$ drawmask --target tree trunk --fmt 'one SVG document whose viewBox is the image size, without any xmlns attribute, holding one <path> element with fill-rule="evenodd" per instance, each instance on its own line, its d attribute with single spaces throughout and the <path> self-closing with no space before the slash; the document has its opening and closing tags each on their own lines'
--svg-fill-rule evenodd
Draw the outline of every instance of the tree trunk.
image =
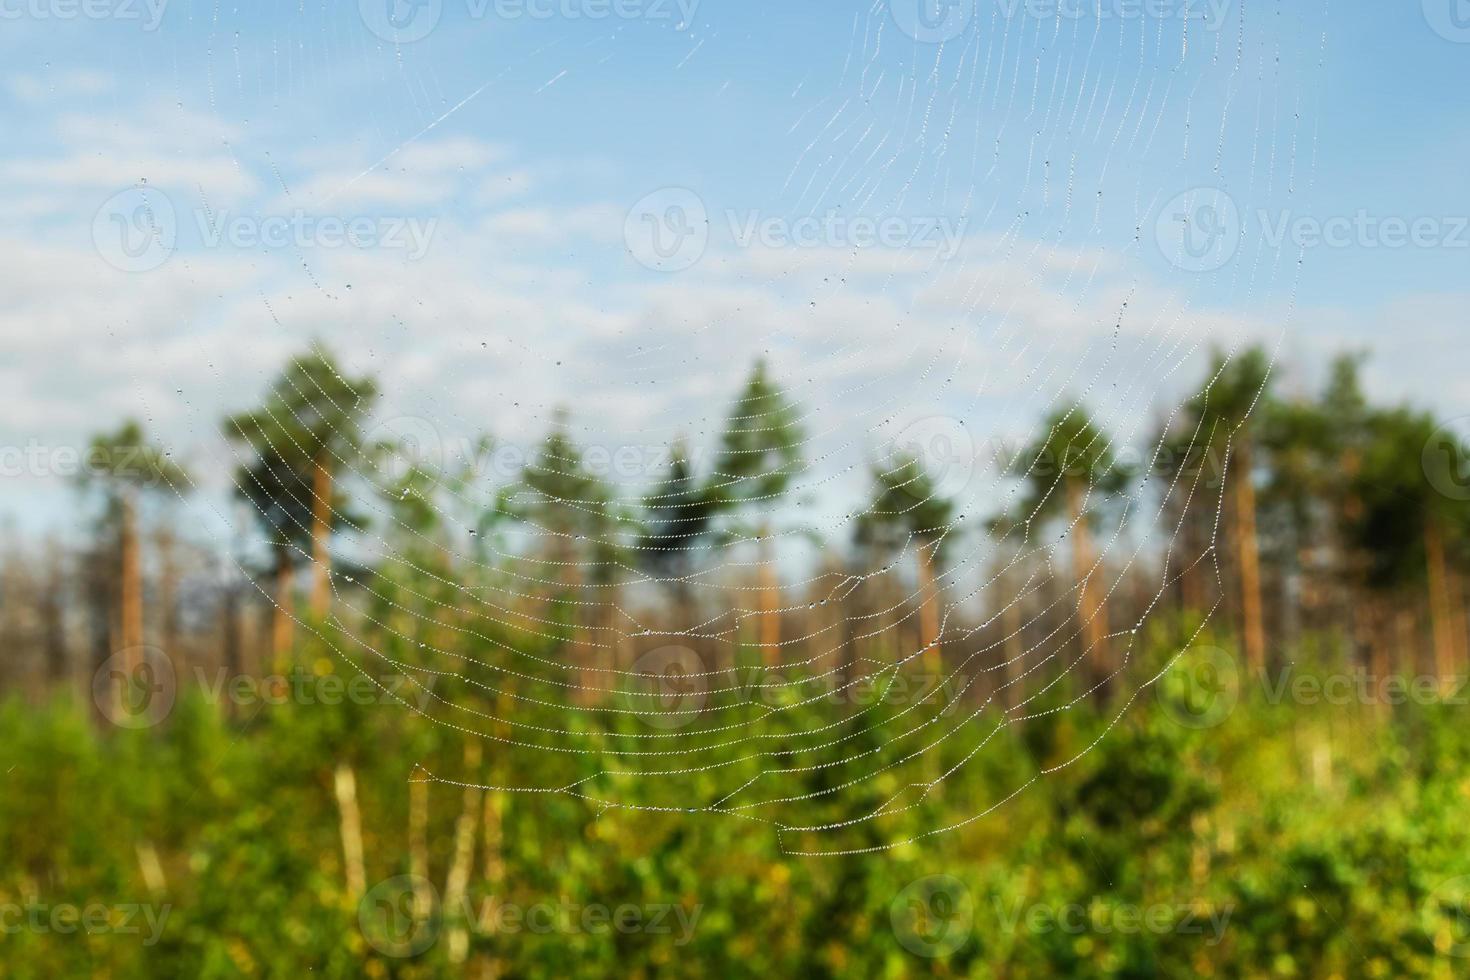
<svg viewBox="0 0 1470 980">
<path fill-rule="evenodd" d="M 230 583 L 225 586 L 221 597 L 222 663 L 225 672 L 227 685 L 234 683 L 245 674 L 243 660 L 238 590 Z M 234 715 L 234 701 L 227 696 L 224 700 L 223 709 L 227 715 Z"/>
<path fill-rule="evenodd" d="M 462 810 L 455 823 L 453 852 L 443 894 L 443 908 L 450 920 L 448 951 L 449 961 L 456 966 L 465 962 L 469 949 L 469 936 L 464 917 L 458 914 L 463 907 L 470 876 L 477 822 L 482 810 L 482 790 L 476 785 L 466 785 L 463 790 Z M 466 781 L 470 782 L 477 777 L 481 758 L 480 742 L 474 740 L 465 743 L 464 756 L 467 773 Z"/>
<path fill-rule="evenodd" d="M 272 653 L 278 667 L 284 665 L 289 659 L 293 642 L 294 623 L 293 614 L 294 569 L 289 546 L 282 544 L 278 550 L 275 595 L 272 623 Z"/>
<path fill-rule="evenodd" d="M 1002 653 L 1006 663 L 1002 672 L 1003 690 L 1001 704 L 1008 711 L 1017 705 L 1021 696 L 1020 681 L 1024 666 L 1025 650 L 1022 636 L 1023 624 L 1022 596 L 1018 593 L 1008 598 L 1005 594 L 1005 575 L 1000 582 L 1002 595 L 1000 600 L 1004 605 L 1002 616 L 1002 629 L 1005 634 Z"/>
<path fill-rule="evenodd" d="M 926 665 L 934 671 L 937 679 L 938 671 L 942 670 L 942 658 L 939 643 L 940 614 L 934 565 L 935 557 L 933 551 L 938 544 L 927 542 L 918 544 L 916 551 L 921 606 L 919 611 L 920 645 L 925 652 L 924 658 Z"/>
<path fill-rule="evenodd" d="M 408 841 L 410 874 L 413 878 L 414 922 L 424 922 L 431 913 L 434 897 L 430 891 L 428 839 L 429 809 L 429 779 L 416 777 L 409 780 L 409 814 Z"/>
<path fill-rule="evenodd" d="M 313 470 L 312 537 L 312 569 L 311 610 L 314 616 L 326 616 L 330 603 L 330 557 L 328 551 L 331 522 L 332 474 L 326 463 L 324 451 L 314 461 Z"/>
<path fill-rule="evenodd" d="M 334 772 L 334 793 L 338 807 L 340 833 L 343 850 L 344 872 L 344 888 L 349 904 L 355 907 L 365 892 L 366 882 L 362 829 L 355 774 L 351 766 L 346 763 L 339 763 Z"/>
<path fill-rule="evenodd" d="M 1078 614 L 1082 637 L 1097 681 L 1108 675 L 1107 633 L 1106 610 L 1097 599 L 1092 567 L 1095 560 L 1087 517 L 1083 512 L 1084 488 L 1080 479 L 1070 476 L 1065 483 L 1070 517 L 1072 521 L 1072 558 L 1073 574 L 1078 580 Z"/>
<path fill-rule="evenodd" d="M 772 546 L 769 527 L 762 527 L 760 535 L 759 580 L 758 584 L 760 613 L 759 622 L 759 640 L 764 661 L 767 666 L 775 666 L 780 658 L 780 593 L 774 551 Z"/>
<path fill-rule="evenodd" d="M 136 497 L 131 488 L 125 488 L 120 497 L 119 553 L 120 557 L 120 642 L 125 661 L 124 668 L 129 678 L 133 677 L 135 669 L 142 663 L 143 623 L 143 605 L 140 554 L 136 523 Z"/>
<path fill-rule="evenodd" d="M 1258 544 L 1256 525 L 1256 500 L 1250 444 L 1243 439 L 1234 452 L 1238 471 L 1235 476 L 1235 549 L 1239 560 L 1244 644 L 1248 667 L 1254 674 L 1261 675 L 1265 668 L 1265 645 L 1261 596 Z"/>
<path fill-rule="evenodd" d="M 163 648 L 172 656 L 177 656 L 179 625 L 177 598 L 178 569 L 174 535 L 170 529 L 163 528 L 158 532 L 156 544 L 159 556 L 159 582 L 158 605 L 161 613 L 160 634 Z"/>
<path fill-rule="evenodd" d="M 42 598 L 40 614 L 46 660 L 46 675 L 52 688 L 59 688 L 67 679 L 69 672 L 69 661 L 65 625 L 65 607 L 63 599 L 66 577 L 62 554 L 59 546 L 53 540 L 48 546 L 47 581 Z"/>
<path fill-rule="evenodd" d="M 1450 596 L 1443 530 L 1437 517 L 1429 516 L 1424 527 L 1435 668 L 1442 683 L 1449 683 L 1458 668 L 1455 659 Z"/>
</svg>

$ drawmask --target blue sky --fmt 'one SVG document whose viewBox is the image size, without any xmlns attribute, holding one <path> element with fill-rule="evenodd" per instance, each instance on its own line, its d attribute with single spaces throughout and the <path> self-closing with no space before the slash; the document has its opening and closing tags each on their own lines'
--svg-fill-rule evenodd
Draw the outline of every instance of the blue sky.
<svg viewBox="0 0 1470 980">
<path fill-rule="evenodd" d="M 103 422 L 135 413 L 195 464 L 208 491 L 222 498 L 233 458 L 215 427 L 220 414 L 250 404 L 286 355 L 319 335 L 385 379 L 384 416 L 424 419 L 449 443 L 482 429 L 530 447 L 559 405 L 569 408 L 584 441 L 610 446 L 708 439 L 751 358 L 766 355 L 810 411 L 811 494 L 831 501 L 816 519 L 830 530 L 861 483 L 861 463 L 906 430 L 962 421 L 969 440 L 1024 437 L 1045 406 L 1083 396 L 1125 441 L 1138 443 L 1196 377 L 1208 345 L 1279 340 L 1287 365 L 1315 366 L 1340 347 L 1372 347 L 1371 383 L 1383 398 L 1411 397 L 1448 415 L 1470 413 L 1463 314 L 1470 231 L 1457 246 L 1456 219 L 1470 214 L 1464 96 L 1470 50 L 1427 3 L 1160 3 L 1154 10 L 1224 13 L 1218 28 L 1176 17 L 1131 16 L 1127 0 L 1104 3 L 1112 17 L 1057 18 L 1045 4 L 986 0 L 967 10 L 968 27 L 943 45 L 907 36 L 886 3 L 699 2 L 684 25 L 673 2 L 627 0 L 640 17 L 476 16 L 469 0 L 443 0 L 428 35 L 396 46 L 373 32 L 373 3 L 166 4 L 150 31 L 146 4 L 97 0 L 100 17 L 63 17 L 67 0 L 0 3 L 0 113 L 8 300 L 0 306 L 10 407 L 0 422 L 0 445 L 78 446 Z M 1169 202 L 1200 188 L 1225 192 L 1238 213 L 1237 243 L 1218 268 L 1181 268 L 1157 230 Z M 736 241 L 740 228 L 771 220 L 778 229 L 829 215 L 899 224 L 911 236 L 942 223 L 960 233 L 956 249 L 856 247 L 848 230 L 810 245 Z M 693 192 L 709 241 L 689 267 L 664 272 L 639 263 L 636 212 L 650 196 L 665 217 L 669 189 Z M 1341 247 L 1271 245 L 1262 224 L 1351 218 L 1433 220 L 1436 247 L 1385 248 L 1371 238 Z M 124 207 L 167 201 L 172 242 L 156 267 L 122 270 L 96 239 L 119 195 Z M 0 508 L 43 525 L 61 520 L 54 473 L 0 480 Z M 292 216 L 317 225 L 284 245 L 209 236 L 233 218 L 247 231 Z M 320 236 L 320 221 L 367 221 L 377 246 L 340 247 Z M 1005 484 L 983 476 L 961 488 L 981 509 L 996 506 Z M 597 0 L 555 0 L 559 10 L 595 11 Z M 424 233 L 423 249 L 400 247 L 405 226 Z"/>
</svg>

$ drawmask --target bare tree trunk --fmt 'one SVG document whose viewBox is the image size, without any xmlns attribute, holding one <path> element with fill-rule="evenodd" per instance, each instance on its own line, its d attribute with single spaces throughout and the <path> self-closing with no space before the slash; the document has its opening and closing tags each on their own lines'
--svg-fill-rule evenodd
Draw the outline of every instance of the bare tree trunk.
<svg viewBox="0 0 1470 980">
<path fill-rule="evenodd" d="M 1106 641 L 1107 630 L 1106 611 L 1097 598 L 1092 569 L 1095 560 L 1087 517 L 1083 512 L 1084 489 L 1080 479 L 1070 476 L 1065 483 L 1072 526 L 1072 558 L 1073 574 L 1079 582 L 1078 609 L 1079 623 L 1095 678 L 1099 680 L 1107 676 L 1109 660 Z"/>
<path fill-rule="evenodd" d="M 1429 516 L 1424 527 L 1435 668 L 1442 683 L 1447 683 L 1454 677 L 1457 667 L 1455 660 L 1455 647 L 1452 631 L 1452 616 L 1443 530 L 1437 517 Z"/>
<path fill-rule="evenodd" d="M 355 906 L 361 899 L 366 889 L 366 879 L 361 821 L 354 770 L 347 763 L 340 763 L 334 772 L 334 791 L 339 811 L 340 832 L 343 846 L 345 886 L 349 901 Z"/>
<path fill-rule="evenodd" d="M 1450 620 L 1452 639 L 1454 646 L 1455 668 L 1460 675 L 1464 674 L 1470 656 L 1467 652 L 1467 644 L 1470 644 L 1470 637 L 1467 633 L 1465 602 L 1465 586 L 1463 578 L 1452 566 L 1448 572 L 1451 613 Z"/>
<path fill-rule="evenodd" d="M 482 790 L 473 784 L 463 789 L 463 806 L 455 825 L 453 856 L 446 878 L 443 907 L 450 920 L 448 943 L 448 958 L 452 964 L 462 964 L 468 956 L 469 936 L 464 918 L 459 914 L 466 894 L 472 863 L 477 820 L 480 814 Z M 465 744 L 464 756 L 467 775 L 466 781 L 471 783 L 479 768 L 481 756 L 480 742 L 471 740 Z"/>
<path fill-rule="evenodd" d="M 916 549 L 921 606 L 919 612 L 920 646 L 925 652 L 925 663 L 937 674 L 942 668 L 942 657 L 939 641 L 940 615 L 936 576 L 934 567 L 936 542 L 919 543 Z"/>
<path fill-rule="evenodd" d="M 232 583 L 226 583 L 221 597 L 222 659 L 228 685 L 234 683 L 245 674 L 243 660 L 239 604 L 239 594 Z M 233 701 L 226 696 L 224 706 L 225 714 L 234 714 Z"/>
<path fill-rule="evenodd" d="M 1002 600 L 1005 604 L 1002 615 L 1002 629 L 1005 634 L 1002 651 L 1004 659 L 1002 704 L 1008 711 L 1018 703 L 1020 691 L 1019 678 L 1022 672 L 1025 649 L 1021 634 L 1023 622 L 1022 598 L 1018 593 L 1007 601 L 1004 590 L 1005 577 L 1001 578 Z"/>
<path fill-rule="evenodd" d="M 278 666 L 285 664 L 289 659 L 293 643 L 294 623 L 294 565 L 291 558 L 289 546 L 282 544 L 277 559 L 275 598 L 272 623 L 272 654 Z"/>
<path fill-rule="evenodd" d="M 326 616 L 330 603 L 330 588 L 329 584 L 330 566 L 329 545 L 331 521 L 331 502 L 333 483 L 332 473 L 326 463 L 324 450 L 313 462 L 312 543 L 312 567 L 311 610 L 314 616 Z"/>
<path fill-rule="evenodd" d="M 427 839 L 429 816 L 429 780 L 422 778 L 414 778 L 409 781 L 409 820 L 408 833 L 410 873 L 413 877 L 415 915 L 413 920 L 417 922 L 425 921 L 431 912 L 433 897 L 429 891 L 429 864 Z"/>
<path fill-rule="evenodd" d="M 760 613 L 759 622 L 759 638 L 765 664 L 770 667 L 776 665 L 780 658 L 780 591 L 769 527 L 761 528 L 760 537 L 759 580 L 758 584 Z"/>
<path fill-rule="evenodd" d="M 1265 670 L 1265 648 L 1256 521 L 1256 500 L 1250 443 L 1243 438 L 1234 451 L 1238 471 L 1235 475 L 1235 514 L 1236 552 L 1239 557 L 1245 654 L 1250 671 L 1258 675 Z"/>
<path fill-rule="evenodd" d="M 120 563 L 120 644 L 125 653 L 124 667 L 128 677 L 135 677 L 134 670 L 142 663 L 143 623 L 143 606 L 140 553 L 137 531 L 136 497 L 131 488 L 125 488 L 120 495 L 119 551 Z"/>
<path fill-rule="evenodd" d="M 40 615 L 46 663 L 46 674 L 49 684 L 55 689 L 61 687 L 67 679 L 69 672 L 69 660 L 66 639 L 63 593 L 66 578 L 64 566 L 64 558 L 57 543 L 53 540 L 48 544 L 47 579 L 41 600 Z"/>
<path fill-rule="evenodd" d="M 174 533 L 166 527 L 159 530 L 156 543 L 159 556 L 159 583 L 158 604 L 160 611 L 160 635 L 163 647 L 172 657 L 178 654 L 179 619 L 177 605 L 178 568 Z"/>
</svg>

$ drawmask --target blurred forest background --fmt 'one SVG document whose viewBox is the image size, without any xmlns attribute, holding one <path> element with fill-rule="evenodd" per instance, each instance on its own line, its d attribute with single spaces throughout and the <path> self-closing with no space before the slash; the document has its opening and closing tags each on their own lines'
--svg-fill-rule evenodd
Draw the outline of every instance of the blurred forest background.
<svg viewBox="0 0 1470 980">
<path fill-rule="evenodd" d="M 636 495 L 601 474 L 563 420 L 513 477 L 487 489 L 478 462 L 381 435 L 374 377 L 353 377 L 320 345 L 289 362 L 257 408 L 221 421 L 236 458 L 241 541 L 220 545 L 184 528 L 191 465 L 125 419 L 95 436 L 75 490 L 94 531 L 82 542 L 6 533 L 0 558 L 0 905 L 142 903 L 170 910 L 158 938 L 20 927 L 0 934 L 5 975 L 644 976 L 1463 976 L 1470 959 L 1470 726 L 1465 726 L 1470 550 L 1470 451 L 1451 426 L 1414 406 L 1373 404 L 1359 383 L 1360 357 L 1341 356 L 1316 393 L 1284 392 L 1263 349 L 1216 355 L 1190 398 L 1139 447 L 1123 447 L 1081 404 L 1062 408 L 1004 462 L 1017 491 L 1005 512 L 966 515 L 945 488 L 948 450 L 920 442 L 871 461 L 872 495 L 843 540 L 807 540 L 816 568 L 782 559 L 783 543 L 807 532 L 776 525 L 803 469 L 803 408 L 765 364 L 755 364 L 712 454 L 673 445 Z M 699 807 L 777 765 L 804 802 L 783 832 L 735 813 L 618 809 L 606 771 L 657 772 L 662 760 L 622 753 L 654 736 L 694 768 L 643 801 L 670 810 Z M 917 763 L 929 790 L 903 796 L 908 776 L 850 760 L 832 769 L 800 765 L 815 731 L 842 723 L 849 757 L 901 745 L 916 706 L 987 734 L 942 740 Z M 543 932 L 493 919 L 495 907 L 660 908 L 664 925 L 619 928 L 572 917 Z M 1154 547 L 1136 548 L 1119 530 L 1122 512 L 1157 525 Z M 884 819 L 842 824 L 901 795 L 905 804 Z M 770 752 L 707 735 L 729 727 Z M 587 794 L 510 790 L 577 786 Z"/>
</svg>

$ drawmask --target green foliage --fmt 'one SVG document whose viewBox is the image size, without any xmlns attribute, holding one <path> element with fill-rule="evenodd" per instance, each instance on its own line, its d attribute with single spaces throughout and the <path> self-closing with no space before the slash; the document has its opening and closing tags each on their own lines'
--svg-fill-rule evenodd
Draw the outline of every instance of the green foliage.
<svg viewBox="0 0 1470 980">
<path fill-rule="evenodd" d="M 769 378 L 764 361 L 758 361 L 730 412 L 708 487 L 708 495 L 720 512 L 737 511 L 752 504 L 767 511 L 774 506 L 775 499 L 786 492 L 802 460 L 801 445 L 803 437 L 799 414 L 782 389 Z"/>
<path fill-rule="evenodd" d="M 716 506 L 707 489 L 701 485 L 681 442 L 673 447 L 667 473 L 642 502 L 643 520 L 646 529 L 638 541 L 638 556 L 641 565 L 660 576 L 677 579 L 692 572 L 695 557 L 704 539 L 711 533 Z"/>
<path fill-rule="evenodd" d="M 278 702 L 249 705 L 228 722 L 206 687 L 192 690 L 157 730 L 104 732 L 66 699 L 42 709 L 11 702 L 0 709 L 0 903 L 143 903 L 169 910 L 155 943 L 145 934 L 67 934 L 29 927 L 3 937 L 6 976 L 459 976 L 493 963 L 503 975 L 850 976 L 1454 976 L 1461 961 L 1449 954 L 1466 939 L 1447 884 L 1470 871 L 1470 828 L 1460 816 L 1470 785 L 1470 736 L 1452 704 L 1346 708 L 1272 700 L 1268 685 L 1249 688 L 1216 728 L 1187 727 L 1148 689 L 1118 724 L 1087 709 L 1042 712 L 1002 732 L 903 815 L 838 833 L 777 835 L 771 825 L 732 816 L 618 811 L 559 793 L 501 795 L 504 873 L 497 881 L 483 877 L 479 845 L 465 905 L 439 911 L 429 945 L 406 958 L 376 948 L 346 887 L 332 770 L 346 763 L 357 773 L 369 886 L 407 873 L 408 780 L 422 767 L 446 778 L 499 785 L 579 785 L 590 797 L 612 788 L 603 771 L 640 765 L 630 758 L 490 750 L 479 769 L 465 768 L 466 732 L 432 724 L 384 694 L 367 703 Z M 959 881 L 958 905 L 932 909 L 953 919 L 962 943 L 932 959 L 893 923 L 912 905 L 912 883 L 940 873 Z M 429 874 L 440 897 L 464 794 L 456 785 L 430 785 Z M 675 806 L 707 798 L 792 758 L 778 752 L 741 762 L 734 747 L 719 757 L 730 767 L 680 778 Z M 666 931 L 583 928 L 578 909 L 668 907 Z M 575 908 L 544 934 L 495 918 L 504 906 Z M 303 661 L 313 680 L 354 672 L 327 652 L 347 638 L 322 632 Z M 966 721 L 933 762 L 934 777 L 964 760 L 988 723 Z M 588 712 L 595 745 L 616 746 L 613 734 L 650 732 L 635 716 Z M 779 713 L 766 733 L 809 731 L 830 717 L 820 705 Z M 448 701 L 494 713 L 485 690 L 440 678 L 433 691 Z M 782 848 L 895 845 L 895 850 L 824 858 L 790 857 Z M 795 785 L 808 794 L 845 782 L 852 772 L 809 770 Z M 895 796 L 914 774 L 871 777 L 871 805 Z M 901 843 L 927 830 L 962 822 L 1024 788 L 992 814 L 952 832 Z M 468 925 L 468 964 L 451 964 L 449 931 Z M 877 727 L 850 744 L 854 755 L 885 744 L 897 733 Z M 525 701 L 514 714 L 529 726 L 562 719 Z M 816 796 L 802 815 L 813 821 L 851 811 L 855 799 L 826 811 Z M 745 716 L 734 704 L 700 723 L 716 728 Z M 141 870 L 147 853 L 157 853 L 161 882 Z M 533 639 L 502 635 L 530 653 Z"/>
<path fill-rule="evenodd" d="M 510 515 L 531 525 L 546 541 L 550 559 L 567 574 L 576 566 L 586 566 L 594 583 L 614 582 L 629 564 L 627 541 L 635 529 L 634 519 L 617 500 L 612 488 L 586 466 L 581 449 L 567 432 L 565 419 L 559 417 L 532 461 L 523 471 L 520 485 L 507 497 L 505 505 Z"/>
<path fill-rule="evenodd" d="M 292 359 L 267 393 L 263 407 L 227 418 L 224 432 L 247 449 L 252 457 L 242 465 L 235 481 L 238 494 L 253 506 L 267 534 L 274 544 L 304 547 L 311 534 L 314 467 L 320 465 L 333 474 L 345 463 L 356 464 L 362 436 L 362 425 L 378 395 L 376 382 L 370 378 L 345 377 L 330 351 L 316 343 L 308 351 Z M 331 503 L 334 525 L 361 523 L 348 514 L 348 496 L 334 484 Z"/>
<path fill-rule="evenodd" d="M 854 540 L 858 546 L 884 553 L 902 549 L 910 538 L 923 544 L 946 541 L 954 515 L 954 503 L 939 494 L 939 489 L 915 457 L 905 456 L 899 458 L 893 467 L 873 466 L 874 496 L 868 507 L 855 521 Z"/>
<path fill-rule="evenodd" d="M 1022 522 L 1043 521 L 1059 515 L 1074 516 L 1070 513 L 1069 494 L 1090 492 L 1106 496 L 1118 493 L 1128 484 L 1128 473 L 1118 466 L 1108 435 L 1093 425 L 1086 410 L 1079 405 L 1056 412 L 1042 423 L 1043 434 L 1018 455 L 1013 466 L 1013 474 L 1026 482 L 1027 495 L 1020 505 L 1018 517 Z"/>
</svg>

